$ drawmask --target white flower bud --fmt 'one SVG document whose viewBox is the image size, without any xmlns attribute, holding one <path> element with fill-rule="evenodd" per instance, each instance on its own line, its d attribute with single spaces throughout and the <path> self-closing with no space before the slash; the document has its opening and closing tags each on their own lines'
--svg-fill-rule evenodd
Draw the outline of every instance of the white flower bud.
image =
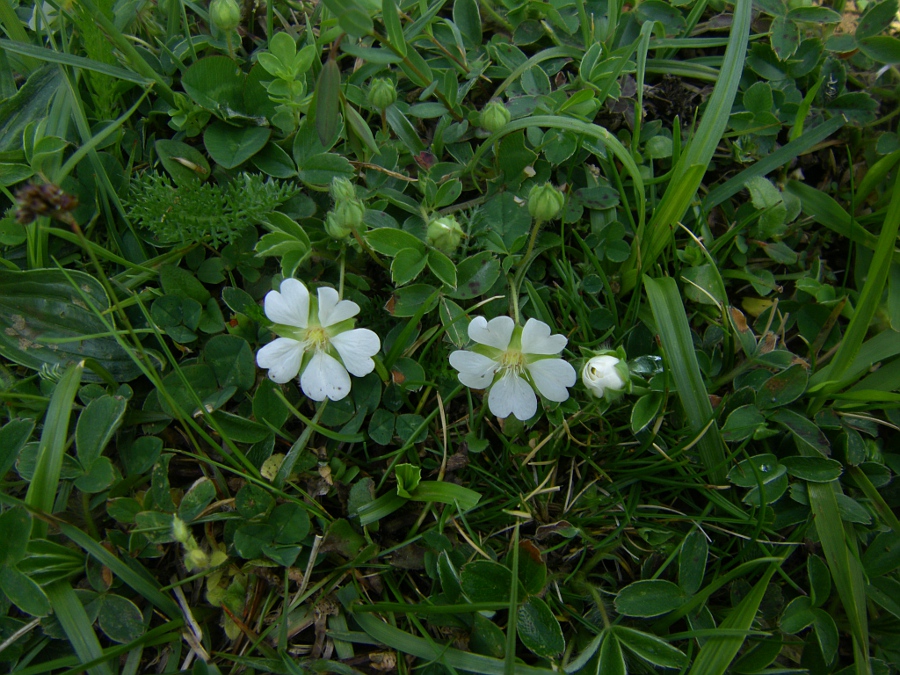
<svg viewBox="0 0 900 675">
<path fill-rule="evenodd" d="M 605 397 L 609 400 L 616 397 L 618 392 L 623 392 L 630 379 L 627 364 L 621 359 L 616 356 L 606 354 L 593 357 L 585 365 L 582 371 L 582 381 L 595 397 L 601 398 Z"/>
</svg>

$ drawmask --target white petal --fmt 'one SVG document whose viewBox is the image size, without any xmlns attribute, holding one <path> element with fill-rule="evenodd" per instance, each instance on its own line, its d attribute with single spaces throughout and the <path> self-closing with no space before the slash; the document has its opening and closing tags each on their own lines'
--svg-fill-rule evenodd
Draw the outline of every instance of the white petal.
<svg viewBox="0 0 900 675">
<path fill-rule="evenodd" d="M 316 352 L 305 369 L 300 380 L 301 388 L 308 397 L 316 401 L 323 401 L 326 397 L 334 401 L 341 400 L 349 394 L 351 386 L 349 374 L 342 364 L 331 356 L 322 352 Z"/>
<path fill-rule="evenodd" d="M 499 316 L 488 322 L 484 317 L 475 317 L 468 325 L 468 335 L 473 341 L 502 350 L 507 350 L 515 325 L 513 319 L 507 316 Z"/>
<path fill-rule="evenodd" d="M 488 402 L 491 413 L 500 418 L 504 418 L 512 414 L 518 419 L 524 421 L 533 417 L 537 409 L 537 402 L 535 393 L 530 384 L 522 378 L 508 371 L 491 389 L 488 395 Z"/>
<path fill-rule="evenodd" d="M 340 300 L 336 290 L 329 287 L 320 287 L 318 290 L 318 303 L 319 307 L 318 312 L 319 320 L 321 327 L 327 327 L 353 317 L 360 312 L 360 308 L 356 303 L 346 300 Z"/>
<path fill-rule="evenodd" d="M 587 362 L 582 372 L 582 380 L 585 385 L 596 397 L 603 397 L 606 390 L 619 391 L 625 387 L 625 381 L 617 369 L 620 359 L 610 355 L 595 356 Z"/>
<path fill-rule="evenodd" d="M 299 371 L 304 351 L 302 343 L 296 340 L 285 338 L 277 338 L 261 348 L 257 354 L 257 364 L 262 368 L 269 370 L 268 377 L 279 385 L 285 383 L 296 377 Z"/>
<path fill-rule="evenodd" d="M 459 350 L 451 353 L 449 359 L 451 366 L 459 371 L 458 379 L 461 383 L 473 389 L 485 389 L 490 386 L 499 364 L 486 356 L 471 351 Z"/>
<path fill-rule="evenodd" d="M 283 280 L 279 291 L 271 291 L 265 296 L 264 309 L 266 316 L 275 323 L 305 328 L 308 324 L 309 308 L 309 293 L 304 284 L 296 279 L 291 278 Z"/>
<path fill-rule="evenodd" d="M 567 362 L 562 359 L 550 358 L 552 359 L 542 359 L 526 365 L 526 368 L 531 376 L 539 392 L 550 401 L 562 402 L 568 399 L 569 395 L 567 388 L 573 386 L 576 381 L 576 373 L 574 368 Z"/>
<path fill-rule="evenodd" d="M 345 331 L 332 337 L 330 341 L 337 351 L 346 369 L 355 376 L 362 377 L 374 370 L 374 363 L 371 357 L 378 353 L 380 346 L 380 341 L 376 333 L 368 329 L 354 329 Z"/>
<path fill-rule="evenodd" d="M 559 354 L 565 347 L 567 343 L 567 338 L 560 334 L 551 335 L 551 328 L 544 322 L 531 318 L 525 324 L 522 334 L 522 351 L 526 354 L 533 354 L 552 355 Z"/>
</svg>

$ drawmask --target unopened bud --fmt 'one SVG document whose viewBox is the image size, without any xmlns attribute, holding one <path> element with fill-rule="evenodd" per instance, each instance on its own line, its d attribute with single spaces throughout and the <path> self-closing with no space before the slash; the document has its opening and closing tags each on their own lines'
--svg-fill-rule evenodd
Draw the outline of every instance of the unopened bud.
<svg viewBox="0 0 900 675">
<path fill-rule="evenodd" d="M 508 109 L 499 101 L 491 101 L 485 106 L 480 115 L 480 126 L 489 132 L 494 133 L 502 129 L 511 120 L 511 115 Z"/>
<path fill-rule="evenodd" d="M 177 516 L 173 516 L 172 533 L 176 541 L 184 545 L 190 540 L 191 536 L 190 530 L 185 522 Z"/>
<path fill-rule="evenodd" d="M 380 110 L 386 109 L 396 101 L 397 97 L 396 88 L 391 80 L 383 78 L 377 78 L 373 80 L 368 93 L 368 102 L 374 107 Z"/>
<path fill-rule="evenodd" d="M 209 9 L 209 14 L 211 22 L 221 31 L 232 31 L 240 25 L 241 17 L 241 10 L 239 4 L 234 0 L 212 0 Z"/>
<path fill-rule="evenodd" d="M 627 363 L 614 352 L 594 356 L 585 365 L 582 371 L 582 382 L 591 392 L 594 396 L 611 401 L 623 394 L 630 382 L 630 375 Z"/>
<path fill-rule="evenodd" d="M 541 222 L 546 222 L 554 219 L 559 213 L 564 205 L 565 199 L 562 192 L 548 183 L 541 186 L 537 185 L 529 191 L 527 207 L 532 217 Z"/>
<path fill-rule="evenodd" d="M 198 547 L 187 552 L 185 559 L 185 567 L 190 571 L 204 569 L 209 566 L 209 558 L 208 554 Z"/>
<path fill-rule="evenodd" d="M 356 199 L 356 191 L 352 182 L 345 177 L 336 176 L 332 181 L 330 190 L 332 196 L 336 203 Z"/>
<path fill-rule="evenodd" d="M 451 216 L 446 216 L 432 220 L 428 225 L 427 230 L 427 243 L 442 252 L 449 255 L 453 253 L 459 245 L 464 235 L 463 231 L 456 219 Z"/>
</svg>

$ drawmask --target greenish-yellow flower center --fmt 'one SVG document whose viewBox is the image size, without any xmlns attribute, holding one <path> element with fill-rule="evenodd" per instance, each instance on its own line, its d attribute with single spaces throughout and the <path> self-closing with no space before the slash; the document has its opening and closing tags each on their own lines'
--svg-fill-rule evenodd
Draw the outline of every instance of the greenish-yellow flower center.
<svg viewBox="0 0 900 675">
<path fill-rule="evenodd" d="M 309 349 L 314 349 L 318 351 L 325 351 L 329 345 L 329 336 L 325 328 L 318 326 L 309 326 L 304 332 L 303 341 L 307 344 Z"/>
<path fill-rule="evenodd" d="M 526 363 L 524 354 L 518 350 L 507 350 L 501 354 L 499 361 L 502 368 L 508 369 L 512 369 L 517 372 L 522 370 Z"/>
</svg>

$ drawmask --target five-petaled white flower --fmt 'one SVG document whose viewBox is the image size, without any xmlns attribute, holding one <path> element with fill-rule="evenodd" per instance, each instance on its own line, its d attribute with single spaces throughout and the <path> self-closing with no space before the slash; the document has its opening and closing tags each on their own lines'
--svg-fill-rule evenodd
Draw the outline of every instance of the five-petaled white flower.
<svg viewBox="0 0 900 675">
<path fill-rule="evenodd" d="M 279 337 L 260 349 L 257 355 L 258 366 L 269 370 L 269 378 L 277 383 L 286 383 L 302 372 L 300 379 L 301 388 L 308 397 L 316 401 L 344 399 L 350 391 L 351 383 L 349 373 L 361 378 L 374 370 L 372 357 L 380 350 L 380 340 L 373 331 L 366 329 L 353 329 L 354 318 L 361 309 L 355 302 L 340 299 L 337 291 L 328 287 L 319 287 L 317 300 L 311 298 L 305 285 L 297 279 L 290 278 L 282 281 L 280 291 L 270 291 L 264 299 L 265 315 L 274 322 L 272 329 Z"/>
<path fill-rule="evenodd" d="M 576 383 L 576 373 L 573 366 L 557 356 L 567 345 L 567 338 L 561 334 L 552 335 L 549 325 L 530 318 L 523 327 L 516 326 L 512 318 L 501 316 L 488 321 L 483 317 L 475 317 L 468 326 L 468 336 L 477 344 L 470 350 L 457 350 L 450 354 L 450 364 L 459 371 L 458 379 L 461 383 L 475 389 L 489 389 L 488 403 L 491 414 L 503 419 L 511 414 L 523 421 L 532 418 L 538 409 L 534 387 L 549 401 L 562 402 L 568 399 L 568 388 Z"/>
</svg>

